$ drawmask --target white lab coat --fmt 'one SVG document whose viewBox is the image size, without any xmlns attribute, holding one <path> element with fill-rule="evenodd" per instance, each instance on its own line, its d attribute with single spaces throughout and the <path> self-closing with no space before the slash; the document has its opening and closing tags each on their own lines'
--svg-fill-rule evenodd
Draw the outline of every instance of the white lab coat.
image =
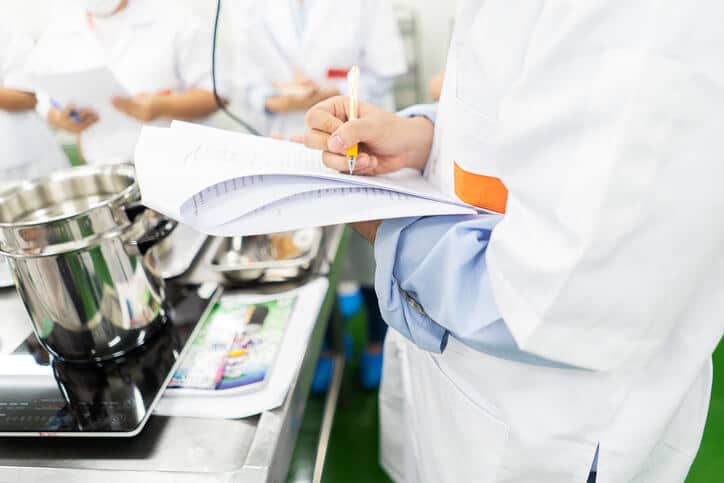
<svg viewBox="0 0 724 483">
<path fill-rule="evenodd" d="M 129 0 L 128 22 L 119 33 L 119 38 L 110 51 L 105 50 L 93 31 L 86 12 L 74 5 L 67 5 L 56 16 L 40 37 L 28 65 L 28 71 L 36 73 L 64 73 L 88 70 L 100 66 L 108 66 L 131 95 L 201 88 L 211 90 L 211 38 L 209 28 L 213 19 L 201 19 L 185 8 L 175 3 L 152 0 Z M 96 133 L 103 131 L 96 126 L 92 126 L 81 134 L 79 141 L 83 156 L 89 163 L 96 164 L 131 161 L 137 137 L 129 136 L 126 145 L 110 152 Z M 151 124 L 168 125 L 169 119 L 159 119 Z"/>
<path fill-rule="evenodd" d="M 393 12 L 390 0 L 362 0 L 346 1 L 324 0 L 304 0 L 309 6 L 303 23 L 303 30 L 298 33 L 299 25 L 292 10 L 292 0 L 270 0 L 262 2 L 254 0 L 242 0 L 225 10 L 224 17 L 233 20 L 235 38 L 238 44 L 237 65 L 235 69 L 241 87 L 247 94 L 252 87 L 265 86 L 271 87 L 272 83 L 290 81 L 297 69 L 320 85 L 337 87 L 341 92 L 346 92 L 346 80 L 336 81 L 327 78 L 328 69 L 347 69 L 356 64 L 362 68 L 362 85 L 368 83 L 371 77 L 390 79 L 405 73 L 407 69 L 401 36 Z M 287 137 L 305 132 L 304 112 L 277 114 L 265 112 L 263 106 L 249 105 L 248 110 L 257 114 L 254 120 L 255 127 L 265 134 L 278 132 Z M 392 92 L 388 90 L 377 99 L 363 99 L 389 109 L 394 109 Z"/>
<path fill-rule="evenodd" d="M 0 190 L 16 181 L 45 175 L 55 170 L 70 166 L 68 160 L 55 140 L 47 125 L 34 110 L 16 112 L 8 112 L 0 110 Z M 32 39 L 27 35 L 0 23 L 0 86 L 3 86 L 6 80 L 16 74 L 21 70 L 25 57 L 32 48 Z"/>
<path fill-rule="evenodd" d="M 453 160 L 473 172 L 500 177 L 509 189 L 506 217 L 494 230 L 486 256 L 498 308 L 520 349 L 574 367 L 565 369 L 522 363 L 476 351 L 451 338 L 443 355 L 429 354 L 393 333 L 391 349 L 401 364 L 386 364 L 381 400 L 382 422 L 391 417 L 390 408 L 404 410 L 402 435 L 383 427 L 383 442 L 399 452 L 391 472 L 399 481 L 585 483 L 599 443 L 598 483 L 683 481 L 697 451 L 706 418 L 712 378 L 711 354 L 724 333 L 724 251 L 724 223 L 718 215 L 724 206 L 722 150 L 724 65 L 721 61 L 723 4 L 714 1 L 568 2 L 533 0 L 460 0 L 428 175 L 454 196 Z M 390 385 L 404 388 L 402 403 L 389 395 Z"/>
</svg>

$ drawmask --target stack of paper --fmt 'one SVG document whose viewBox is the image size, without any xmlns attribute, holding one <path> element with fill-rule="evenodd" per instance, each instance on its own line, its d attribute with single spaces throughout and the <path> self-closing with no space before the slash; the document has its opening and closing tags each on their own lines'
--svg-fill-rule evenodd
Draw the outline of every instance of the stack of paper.
<svg viewBox="0 0 724 483">
<path fill-rule="evenodd" d="M 328 169 L 322 164 L 322 153 L 291 142 L 257 137 L 175 121 L 170 128 L 144 127 L 135 152 L 136 171 L 144 203 L 154 209 L 208 234 L 223 236 L 241 236 L 276 232 L 359 221 L 415 216 L 465 214 L 474 214 L 480 211 L 447 196 L 434 187 L 416 170 L 404 170 L 390 175 L 371 177 L 347 175 Z"/>
<path fill-rule="evenodd" d="M 272 296 L 246 295 L 233 295 L 235 304 L 243 301 L 249 304 L 256 304 L 269 301 L 294 299 L 294 307 L 285 329 L 284 335 L 270 370 L 264 379 L 263 384 L 236 387 L 228 389 L 185 389 L 171 388 L 167 389 L 155 409 L 155 414 L 173 416 L 215 418 L 225 418 L 229 419 L 246 417 L 276 408 L 282 404 L 302 362 L 312 330 L 317 320 L 328 286 L 328 280 L 323 277 L 292 291 Z M 182 369 L 187 363 L 185 358 L 181 363 Z M 189 354 L 193 356 L 193 346 Z"/>
</svg>

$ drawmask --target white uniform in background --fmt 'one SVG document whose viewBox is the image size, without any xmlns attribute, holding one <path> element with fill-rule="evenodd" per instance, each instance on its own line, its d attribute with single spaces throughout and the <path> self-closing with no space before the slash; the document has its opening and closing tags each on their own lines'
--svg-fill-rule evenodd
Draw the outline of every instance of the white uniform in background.
<svg viewBox="0 0 724 483">
<path fill-rule="evenodd" d="M 47 125 L 33 109 L 17 112 L 8 112 L 0 110 L 0 189 L 11 181 L 32 178 L 45 175 L 55 170 L 69 167 L 68 161 Z M 5 81 L 20 70 L 26 57 L 32 48 L 32 40 L 29 35 L 14 30 L 0 22 L 0 88 Z"/>
<path fill-rule="evenodd" d="M 344 94 L 346 90 L 346 79 L 329 79 L 330 71 L 345 71 L 357 63 L 361 69 L 361 87 L 360 98 L 390 110 L 394 109 L 391 80 L 407 71 L 402 40 L 392 8 L 392 0 L 271 0 L 265 1 L 241 0 L 237 3 L 225 3 L 224 17 L 234 22 L 233 34 L 238 46 L 236 73 L 235 77 L 244 91 L 249 110 L 261 119 L 254 125 L 264 134 L 278 132 L 286 137 L 304 133 L 304 111 L 276 114 L 265 112 L 266 97 L 275 94 L 271 83 L 291 81 L 296 69 L 322 86 L 335 86 Z"/>
<path fill-rule="evenodd" d="M 164 2 L 156 0 L 130 0 L 125 9 L 109 17 L 90 17 L 79 5 L 69 2 L 53 20 L 41 36 L 28 67 L 32 73 L 63 73 L 81 71 L 107 65 L 130 95 L 153 94 L 195 88 L 211 89 L 211 18 L 201 19 L 176 2 Z M 103 140 L 94 135 L 94 125 L 80 135 L 80 144 L 84 158 L 91 164 L 131 161 L 136 139 L 118 152 L 110 153 L 104 150 Z M 168 125 L 169 120 L 159 119 L 151 124 Z M 98 123 L 104 122 L 101 116 Z"/>
<path fill-rule="evenodd" d="M 711 355 L 724 333 L 724 202 L 722 153 L 724 149 L 724 63 L 722 59 L 724 3 L 704 0 L 550 2 L 541 0 L 460 0 L 438 117 L 430 177 L 452 195 L 462 194 L 454 175 L 464 172 L 499 177 L 509 189 L 506 215 L 493 231 L 486 255 L 488 274 L 500 315 L 514 340 L 513 348 L 503 355 L 470 348 L 451 335 L 442 355 L 426 352 L 394 332 L 386 367 L 382 398 L 406 409 L 402 421 L 383 414 L 383 434 L 403 433 L 396 458 L 383 458 L 396 480 L 412 482 L 585 483 L 598 445 L 597 483 L 682 483 L 697 452 L 707 414 L 712 378 Z M 402 386 L 404 401 L 393 401 Z M 393 355 L 402 361 L 398 366 L 389 365 Z M 532 355 L 551 362 L 525 361 Z M 454 311 L 454 296 L 447 310 Z"/>
</svg>

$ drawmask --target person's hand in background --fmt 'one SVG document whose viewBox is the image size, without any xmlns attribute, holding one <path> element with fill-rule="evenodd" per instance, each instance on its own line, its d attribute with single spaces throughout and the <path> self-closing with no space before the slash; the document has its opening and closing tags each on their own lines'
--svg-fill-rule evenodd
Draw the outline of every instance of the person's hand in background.
<svg viewBox="0 0 724 483">
<path fill-rule="evenodd" d="M 198 88 L 193 88 L 182 91 L 165 91 L 158 93 L 145 93 L 130 97 L 113 97 L 112 102 L 116 109 L 142 122 L 150 122 L 159 118 L 176 119 L 188 121 L 193 121 L 209 115 L 216 111 L 218 107 L 213 92 Z M 222 103 L 226 103 L 226 99 L 221 99 Z"/>
<path fill-rule="evenodd" d="M 335 88 L 321 87 L 312 81 L 300 83 L 287 83 L 275 85 L 278 95 L 271 96 L 266 101 L 265 107 L 269 112 L 278 113 L 305 111 L 319 102 L 323 100 L 339 94 Z"/>
<path fill-rule="evenodd" d="M 0 87 L 0 110 L 11 112 L 15 112 L 29 110 L 34 108 L 36 104 L 36 98 L 33 93 Z"/>
<path fill-rule="evenodd" d="M 113 97 L 112 102 L 116 109 L 142 122 L 149 122 L 155 120 L 163 114 L 162 103 L 163 95 L 153 94 L 141 94 L 133 97 Z"/>
<path fill-rule="evenodd" d="M 72 103 L 66 105 L 62 110 L 57 108 L 53 107 L 48 111 L 48 121 L 53 127 L 67 131 L 75 134 L 79 134 L 93 124 L 99 120 L 98 116 L 92 109 L 76 109 Z"/>
<path fill-rule="evenodd" d="M 326 165 L 341 172 L 347 172 L 348 168 L 346 150 L 355 144 L 360 144 L 359 149 L 360 153 L 356 162 L 355 174 L 366 175 L 374 175 L 394 172 L 404 168 L 424 169 L 431 149 L 434 130 L 432 122 L 424 118 L 403 118 L 367 103 L 359 102 L 359 118 L 348 122 L 349 97 L 336 96 L 319 103 L 309 110 L 306 116 L 307 129 L 304 138 L 305 145 L 311 148 L 324 150 L 323 159 Z"/>
<path fill-rule="evenodd" d="M 280 82 L 274 83 L 273 87 L 276 91 L 276 95 L 269 97 L 266 101 L 265 107 L 270 112 L 277 113 L 301 111 L 305 111 L 321 101 L 339 94 L 338 90 L 334 88 L 321 86 L 312 79 L 304 75 L 300 70 L 296 70 L 293 77 L 290 81 Z"/>
</svg>

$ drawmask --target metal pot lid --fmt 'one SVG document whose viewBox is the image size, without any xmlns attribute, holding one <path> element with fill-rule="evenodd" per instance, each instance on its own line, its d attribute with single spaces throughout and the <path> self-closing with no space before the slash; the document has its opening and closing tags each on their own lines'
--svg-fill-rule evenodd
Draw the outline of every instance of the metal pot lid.
<svg viewBox="0 0 724 483">
<path fill-rule="evenodd" d="M 108 236 L 113 236 L 129 226 L 130 222 L 123 208 L 127 204 L 140 198 L 133 165 L 84 166 L 56 172 L 48 176 L 24 182 L 10 189 L 0 193 L 0 252 L 10 256 L 37 256 L 82 248 Z"/>
</svg>

